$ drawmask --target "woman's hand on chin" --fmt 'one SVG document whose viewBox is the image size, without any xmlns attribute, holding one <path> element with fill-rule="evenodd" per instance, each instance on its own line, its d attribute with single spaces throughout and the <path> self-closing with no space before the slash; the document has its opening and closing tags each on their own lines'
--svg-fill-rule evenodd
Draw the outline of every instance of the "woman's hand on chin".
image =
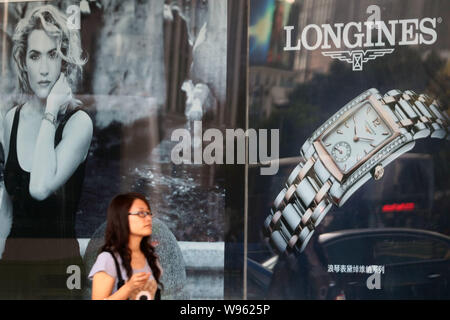
<svg viewBox="0 0 450 320">
<path fill-rule="evenodd" d="M 72 98 L 72 91 L 63 72 L 61 73 L 58 79 L 51 90 L 47 98 L 46 112 L 49 112 L 56 116 L 57 116 L 62 106 L 66 105 Z"/>
</svg>

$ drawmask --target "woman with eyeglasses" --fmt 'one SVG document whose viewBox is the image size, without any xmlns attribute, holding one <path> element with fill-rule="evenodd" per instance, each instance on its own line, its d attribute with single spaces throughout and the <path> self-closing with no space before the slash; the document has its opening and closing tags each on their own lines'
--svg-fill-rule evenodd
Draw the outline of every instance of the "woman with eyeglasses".
<svg viewBox="0 0 450 320">
<path fill-rule="evenodd" d="M 144 288 L 152 287 L 150 295 L 143 299 L 159 299 L 159 290 L 155 290 L 162 287 L 160 282 L 162 271 L 159 259 L 151 242 L 152 226 L 152 212 L 149 204 L 144 195 L 137 193 L 125 193 L 113 198 L 108 208 L 105 242 L 98 257 L 89 274 L 89 278 L 92 282 L 92 300 L 126 300 Z"/>
</svg>

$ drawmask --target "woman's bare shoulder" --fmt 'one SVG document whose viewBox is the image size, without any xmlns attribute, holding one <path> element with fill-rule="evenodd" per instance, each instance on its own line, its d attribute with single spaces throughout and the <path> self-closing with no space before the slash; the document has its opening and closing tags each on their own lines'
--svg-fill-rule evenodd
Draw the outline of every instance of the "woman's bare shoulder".
<svg viewBox="0 0 450 320">
<path fill-rule="evenodd" d="M 18 107 L 19 106 L 15 106 L 9 110 L 6 114 L 3 121 L 3 129 L 4 135 L 6 132 L 7 137 L 9 137 L 12 127 L 14 116 Z"/>
<path fill-rule="evenodd" d="M 85 110 L 81 109 L 70 116 L 70 117 L 67 121 L 66 126 L 65 124 L 63 135 L 67 132 L 74 131 L 77 135 L 84 134 L 89 140 L 92 136 L 93 132 L 93 123 L 91 118 Z"/>
<path fill-rule="evenodd" d="M 18 107 L 19 106 L 14 106 L 14 107 L 7 111 L 4 120 L 5 118 L 6 123 L 12 123 L 12 121 L 14 117 L 14 115 Z"/>
<path fill-rule="evenodd" d="M 80 108 L 71 115 L 67 122 L 69 125 L 69 123 L 86 124 L 91 124 L 92 126 L 92 120 L 90 116 L 86 110 Z"/>
</svg>

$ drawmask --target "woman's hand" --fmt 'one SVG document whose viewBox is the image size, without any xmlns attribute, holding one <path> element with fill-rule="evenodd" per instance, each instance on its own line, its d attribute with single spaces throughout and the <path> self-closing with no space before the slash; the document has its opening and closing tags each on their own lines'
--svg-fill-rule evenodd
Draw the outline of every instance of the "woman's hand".
<svg viewBox="0 0 450 320">
<path fill-rule="evenodd" d="M 149 273 L 141 272 L 143 273 L 137 273 L 132 275 L 132 276 L 126 283 L 130 291 L 130 292 L 136 289 L 143 287 L 148 280 L 151 274 L 151 273 L 147 272 Z"/>
<path fill-rule="evenodd" d="M 58 79 L 52 88 L 47 98 L 46 112 L 50 112 L 55 116 L 57 116 L 62 106 L 66 105 L 72 98 L 72 91 L 63 72 L 61 73 Z"/>
</svg>

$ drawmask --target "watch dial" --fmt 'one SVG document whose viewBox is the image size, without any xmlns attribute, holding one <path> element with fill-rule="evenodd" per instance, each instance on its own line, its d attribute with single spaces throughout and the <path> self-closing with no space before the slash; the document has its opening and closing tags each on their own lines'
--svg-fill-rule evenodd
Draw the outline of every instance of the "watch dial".
<svg viewBox="0 0 450 320">
<path fill-rule="evenodd" d="M 324 137 L 321 141 L 323 145 L 343 173 L 347 173 L 359 163 L 376 148 L 382 144 L 387 139 L 392 136 L 392 132 L 373 106 L 367 101 L 348 117 L 341 121 L 328 133 Z"/>
</svg>

